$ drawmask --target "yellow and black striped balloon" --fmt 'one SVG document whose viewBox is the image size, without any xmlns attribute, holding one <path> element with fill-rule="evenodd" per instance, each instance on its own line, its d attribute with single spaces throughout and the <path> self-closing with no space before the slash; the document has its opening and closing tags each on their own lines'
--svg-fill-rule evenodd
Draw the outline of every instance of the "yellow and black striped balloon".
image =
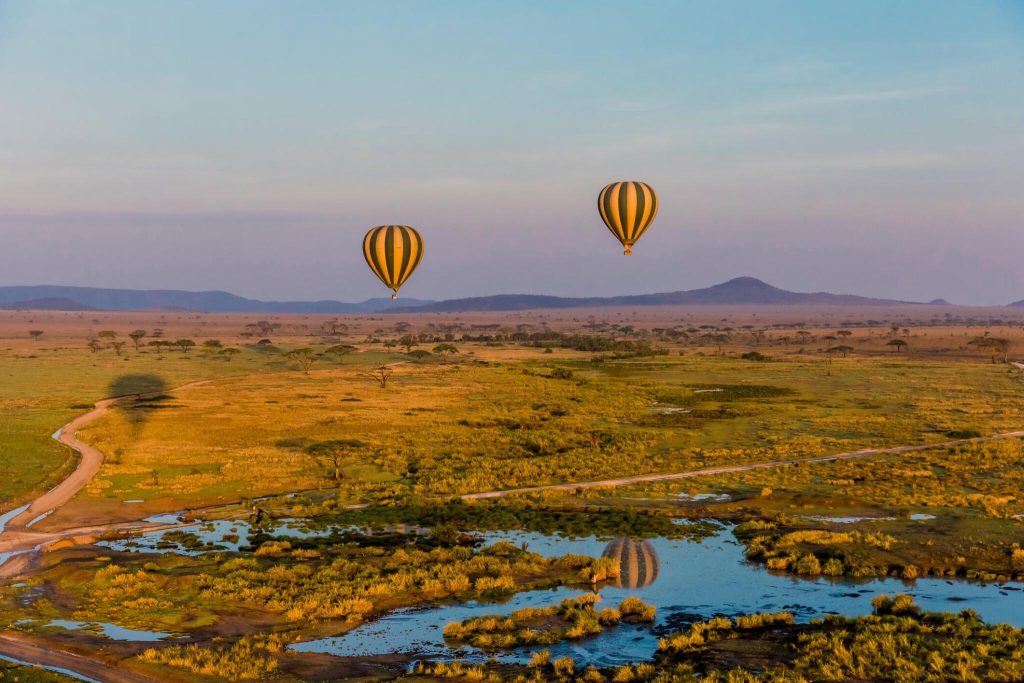
<svg viewBox="0 0 1024 683">
<path fill-rule="evenodd" d="M 414 272 L 423 255 L 423 241 L 419 233 L 411 227 L 402 225 L 385 225 L 373 228 L 364 236 L 363 247 L 364 256 L 371 269 L 383 283 L 394 291 L 392 298 L 397 298 L 397 292 L 402 285 Z"/>
<path fill-rule="evenodd" d="M 609 184 L 603 188 L 598 197 L 598 206 L 601 217 L 609 229 L 623 245 L 625 255 L 632 255 L 631 248 L 653 221 L 658 211 L 658 198 L 652 187 L 643 182 L 631 181 L 622 181 Z"/>
</svg>

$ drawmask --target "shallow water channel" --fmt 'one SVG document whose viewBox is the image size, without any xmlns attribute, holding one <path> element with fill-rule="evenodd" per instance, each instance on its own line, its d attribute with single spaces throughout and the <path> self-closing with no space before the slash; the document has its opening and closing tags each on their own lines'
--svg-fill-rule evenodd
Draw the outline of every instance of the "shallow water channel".
<svg viewBox="0 0 1024 683">
<path fill-rule="evenodd" d="M 713 616 L 790 610 L 800 622 L 826 614 L 859 615 L 871 612 L 870 599 L 880 593 L 909 592 L 926 611 L 959 611 L 970 606 L 987 621 L 1024 626 L 1024 591 L 1016 584 L 987 584 L 927 578 L 908 583 L 898 579 L 849 580 L 829 578 L 805 579 L 772 573 L 744 559 L 743 549 L 726 525 L 718 536 L 698 542 L 658 538 L 647 541 L 610 541 L 589 537 L 574 539 L 528 532 L 482 532 L 485 544 L 505 540 L 547 557 L 575 554 L 598 556 L 615 544 L 631 546 L 640 560 L 625 567 L 623 585 L 599 588 L 605 606 L 617 606 L 622 599 L 633 594 L 658 608 L 654 626 L 619 625 L 585 640 L 548 647 L 554 656 L 571 655 L 577 662 L 608 666 L 650 659 L 656 649 L 658 635 Z M 448 622 L 491 614 L 506 615 L 519 608 L 548 606 L 585 591 L 563 588 L 522 592 L 503 602 L 441 603 L 429 606 L 397 610 L 343 635 L 294 644 L 293 650 L 357 657 L 403 652 L 434 658 L 496 659 L 525 662 L 535 647 L 488 653 L 468 646 L 454 648 L 446 645 L 441 631 Z M 196 536 L 207 548 L 184 549 L 176 543 L 161 542 L 167 531 L 148 532 L 124 539 L 99 543 L 120 550 L 195 554 L 212 548 L 233 551 L 248 543 L 249 524 L 240 520 L 221 520 L 180 527 Z M 284 520 L 270 535 L 284 537 L 307 537 L 330 533 L 332 529 L 309 530 L 298 520 Z M 175 523 L 175 515 L 153 517 L 149 521 Z"/>
<path fill-rule="evenodd" d="M 909 592 L 926 611 L 959 611 L 970 606 L 987 621 L 1024 625 L 1024 594 L 1018 586 L 925 579 L 910 583 L 895 579 L 860 581 L 825 579 L 808 580 L 773 574 L 744 560 L 742 548 L 727 529 L 718 536 L 700 542 L 654 539 L 647 542 L 657 557 L 657 570 L 626 578 L 636 587 L 607 586 L 600 589 L 604 605 L 615 606 L 624 598 L 632 594 L 657 607 L 657 621 L 653 627 L 626 625 L 614 627 L 595 637 L 573 643 L 549 646 L 553 656 L 572 655 L 577 662 L 608 666 L 650 659 L 656 649 L 658 634 L 677 629 L 692 621 L 718 615 L 776 611 L 792 611 L 800 622 L 832 612 L 850 616 L 870 613 L 870 598 L 879 593 Z M 483 660 L 494 654 L 467 647 L 453 649 L 445 645 L 441 629 L 449 622 L 490 614 L 508 614 L 519 608 L 547 606 L 584 591 L 561 588 L 521 593 L 504 603 L 458 603 L 398 610 L 343 635 L 295 644 L 293 650 L 308 652 L 326 652 L 343 656 L 364 656 L 394 652 L 413 652 L 429 657 Z M 610 543 L 593 538 L 568 539 L 532 533 L 508 532 L 484 534 L 488 543 L 501 540 L 528 544 L 528 550 L 547 556 L 574 554 L 600 555 Z M 523 648 L 497 655 L 499 660 L 525 661 L 535 648 Z"/>
</svg>

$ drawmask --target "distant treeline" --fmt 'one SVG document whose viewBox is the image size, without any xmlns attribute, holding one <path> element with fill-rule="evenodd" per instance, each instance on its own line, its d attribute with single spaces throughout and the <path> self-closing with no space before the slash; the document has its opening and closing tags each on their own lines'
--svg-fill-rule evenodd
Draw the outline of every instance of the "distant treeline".
<svg viewBox="0 0 1024 683">
<path fill-rule="evenodd" d="M 539 332 L 511 332 L 507 334 L 463 335 L 462 340 L 468 342 L 506 342 L 517 343 L 536 348 L 564 348 L 578 351 L 615 353 L 619 355 L 642 356 L 664 355 L 669 352 L 665 349 L 658 349 L 647 342 L 623 339 L 616 339 L 604 336 L 559 333 L 551 329 Z"/>
</svg>

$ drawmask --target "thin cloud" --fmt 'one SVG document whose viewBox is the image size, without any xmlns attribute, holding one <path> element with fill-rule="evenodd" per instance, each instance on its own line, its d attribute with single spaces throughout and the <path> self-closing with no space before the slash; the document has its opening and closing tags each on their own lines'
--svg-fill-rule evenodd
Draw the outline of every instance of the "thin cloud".
<svg viewBox="0 0 1024 683">
<path fill-rule="evenodd" d="M 648 111 L 654 108 L 651 103 L 642 101 L 636 101 L 620 100 L 609 104 L 608 108 L 610 111 L 627 113 Z"/>
<path fill-rule="evenodd" d="M 848 170 L 853 171 L 897 169 L 916 169 L 936 167 L 948 165 L 952 160 L 943 155 L 927 153 L 879 152 L 878 153 L 780 159 L 754 162 L 747 165 L 751 170 L 768 171 Z"/>
<path fill-rule="evenodd" d="M 909 101 L 954 92 L 955 88 L 944 86 L 920 87 L 852 92 L 825 93 L 801 96 L 789 99 L 763 103 L 754 106 L 753 110 L 760 112 L 778 112 L 843 105 Z"/>
</svg>

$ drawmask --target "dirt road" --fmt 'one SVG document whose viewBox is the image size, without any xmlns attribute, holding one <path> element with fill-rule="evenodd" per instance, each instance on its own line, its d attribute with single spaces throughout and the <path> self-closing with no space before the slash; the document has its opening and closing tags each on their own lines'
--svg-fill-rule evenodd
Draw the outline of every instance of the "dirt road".
<svg viewBox="0 0 1024 683">
<path fill-rule="evenodd" d="M 89 482 L 99 470 L 103 460 L 103 454 L 96 448 L 77 439 L 78 430 L 105 414 L 113 406 L 122 402 L 132 401 L 166 392 L 155 392 L 105 399 L 97 402 L 92 410 L 74 419 L 59 431 L 58 440 L 80 453 L 80 461 L 77 468 L 62 482 L 33 501 L 27 509 L 8 522 L 6 529 L 0 531 L 0 539 L 5 535 L 3 531 L 15 532 L 27 526 L 34 520 L 49 513 L 69 500 Z M 184 385 L 170 391 L 186 389 L 207 383 L 209 379 Z"/>
<path fill-rule="evenodd" d="M 38 642 L 24 635 L 10 632 L 1 632 L 0 637 L 0 656 L 22 663 L 63 670 L 85 679 L 105 683 L 156 683 L 156 679 L 120 668 L 99 660 L 69 652 L 47 643 Z"/>
<path fill-rule="evenodd" d="M 743 464 L 672 473 L 652 474 L 604 480 L 550 485 L 492 491 L 462 495 L 462 500 L 492 499 L 515 494 L 548 491 L 570 491 L 582 488 L 616 487 L 648 482 L 662 481 L 707 476 L 760 469 L 798 465 L 804 463 L 817 463 L 860 458 L 877 455 L 904 453 L 968 443 L 975 443 L 1014 438 L 1024 438 L 1024 430 L 982 437 L 947 441 L 938 443 L 877 449 L 866 449 L 816 457 Z"/>
</svg>

